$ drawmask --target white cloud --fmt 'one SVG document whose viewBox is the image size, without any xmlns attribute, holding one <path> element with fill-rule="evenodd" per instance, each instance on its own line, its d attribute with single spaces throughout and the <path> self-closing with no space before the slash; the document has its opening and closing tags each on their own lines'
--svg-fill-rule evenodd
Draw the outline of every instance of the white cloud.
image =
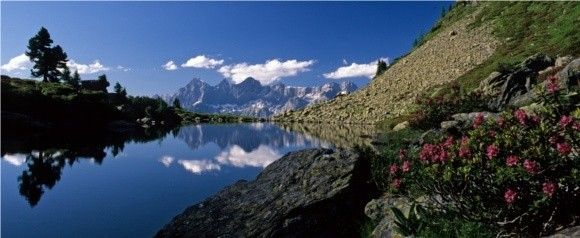
<svg viewBox="0 0 580 238">
<path fill-rule="evenodd" d="M 250 77 L 254 78 L 264 85 L 270 84 L 278 80 L 283 77 L 295 76 L 299 73 L 309 71 L 309 67 L 315 62 L 314 60 L 302 61 L 293 60 L 281 61 L 276 59 L 267 61 L 263 64 L 259 64 L 249 65 L 245 63 L 223 66 L 218 70 L 224 77 L 231 78 L 235 83 L 239 83 Z"/>
<path fill-rule="evenodd" d="M 100 60 L 96 60 L 91 64 L 82 64 L 78 63 L 73 60 L 68 60 L 67 65 L 69 68 L 71 72 L 79 71 L 77 72 L 80 74 L 91 74 L 110 70 L 110 68 L 103 65 L 98 61 Z"/>
<path fill-rule="evenodd" d="M 119 65 L 116 67 L 117 69 L 118 70 L 126 72 L 131 71 L 131 68 L 126 67 Z"/>
<path fill-rule="evenodd" d="M 32 62 L 30 62 L 29 57 L 24 54 L 22 54 L 10 59 L 8 63 L 0 66 L 1 70 L 9 72 L 17 70 L 26 70 L 31 68 L 32 66 Z"/>
<path fill-rule="evenodd" d="M 200 174 L 205 171 L 219 170 L 221 169 L 220 165 L 219 165 L 208 160 L 178 160 L 177 163 L 181 164 L 186 170 L 194 174 Z"/>
<path fill-rule="evenodd" d="M 375 75 L 377 68 L 377 61 L 373 61 L 367 64 L 361 64 L 353 63 L 347 66 L 340 67 L 334 71 L 329 73 L 323 74 L 324 77 L 330 79 L 338 79 L 356 77 L 366 77 L 371 78 Z M 382 60 L 386 60 L 387 63 L 389 58 L 382 58 Z M 347 61 L 343 61 L 343 63 L 345 62 Z"/>
<path fill-rule="evenodd" d="M 19 166 L 25 163 L 26 161 L 26 155 L 22 154 L 5 154 L 3 157 L 4 160 L 9 163 L 15 166 Z"/>
<path fill-rule="evenodd" d="M 347 65 L 349 63 L 345 60 L 347 59 L 343 59 L 342 61 L 344 65 Z"/>
<path fill-rule="evenodd" d="M 173 163 L 174 159 L 173 157 L 165 155 L 166 156 L 164 156 L 158 161 L 160 162 L 166 167 L 168 167 Z"/>
<path fill-rule="evenodd" d="M 209 58 L 204 55 L 198 55 L 198 56 L 191 58 L 185 63 L 181 65 L 182 67 L 201 68 L 207 68 L 207 69 L 211 68 L 215 68 L 215 67 L 223 64 L 224 60 L 218 60 Z"/>
<path fill-rule="evenodd" d="M 171 71 L 173 71 L 177 69 L 177 65 L 173 62 L 175 61 L 169 61 L 165 64 L 161 66 L 166 70 Z"/>
<path fill-rule="evenodd" d="M 260 167 L 264 168 L 273 162 L 283 156 L 271 148 L 264 145 L 260 145 L 256 150 L 249 152 L 244 151 L 240 146 L 234 144 L 229 150 L 221 152 L 215 159 L 221 164 L 227 165 L 231 165 L 235 167 L 245 167 L 249 166 L 254 167 Z"/>
</svg>

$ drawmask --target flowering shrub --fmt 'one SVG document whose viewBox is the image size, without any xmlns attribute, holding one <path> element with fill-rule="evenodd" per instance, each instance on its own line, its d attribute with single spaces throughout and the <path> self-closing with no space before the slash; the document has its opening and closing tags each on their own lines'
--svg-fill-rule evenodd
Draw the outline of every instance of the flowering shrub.
<svg viewBox="0 0 580 238">
<path fill-rule="evenodd" d="M 549 77 L 545 88 L 546 94 L 542 100 L 545 109 L 541 112 L 530 113 L 520 109 L 503 113 L 496 119 L 486 120 L 482 117 L 477 117 L 472 128 L 464 133 L 461 138 L 447 137 L 431 143 L 426 143 L 417 148 L 405 148 L 397 159 L 392 159 L 390 178 L 393 192 L 411 194 L 410 191 L 421 191 L 421 195 L 430 199 L 434 210 L 449 213 L 460 214 L 464 219 L 492 224 L 506 231 L 536 235 L 552 231 L 559 226 L 574 223 L 580 216 L 580 145 L 580 118 L 570 115 L 578 104 L 561 90 L 556 77 Z"/>
<path fill-rule="evenodd" d="M 441 95 L 433 97 L 419 98 L 415 101 L 419 108 L 408 118 L 410 118 L 409 122 L 412 127 L 426 129 L 436 127 L 443 121 L 450 120 L 452 115 L 458 113 L 477 111 L 491 111 L 486 102 L 488 101 L 483 94 L 479 92 L 461 93 L 460 87 L 456 84 L 451 86 L 451 92 L 445 95 Z"/>
</svg>

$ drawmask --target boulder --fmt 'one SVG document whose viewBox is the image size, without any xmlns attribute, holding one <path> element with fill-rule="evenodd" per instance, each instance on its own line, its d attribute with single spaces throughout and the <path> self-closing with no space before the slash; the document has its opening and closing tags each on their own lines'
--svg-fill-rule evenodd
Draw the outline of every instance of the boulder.
<svg viewBox="0 0 580 238">
<path fill-rule="evenodd" d="M 580 83 L 580 58 L 577 58 L 569 63 L 566 67 L 559 72 L 558 71 L 557 77 L 560 79 L 561 85 L 565 87 L 565 88 L 569 88 L 574 86 L 578 86 Z"/>
<path fill-rule="evenodd" d="M 567 238 L 580 237 L 580 226 L 575 226 L 557 232 L 552 235 L 548 236 L 543 237 L 545 238 Z"/>
<path fill-rule="evenodd" d="M 561 67 L 567 65 L 575 59 L 571 56 L 562 56 L 564 57 L 560 57 L 556 58 L 555 62 L 555 66 L 557 67 Z"/>
<path fill-rule="evenodd" d="M 440 125 L 441 129 L 446 130 L 444 131 L 452 130 L 458 127 L 459 125 L 459 121 L 444 121 L 440 123 Z"/>
<path fill-rule="evenodd" d="M 489 106 L 497 110 L 501 110 L 508 105 L 514 106 L 529 103 L 535 96 L 534 94 L 530 94 L 534 85 L 536 85 L 539 72 L 554 65 L 554 60 L 547 55 L 538 53 L 527 58 L 513 69 L 503 73 L 497 72 L 492 73 L 480 83 L 478 90 L 489 96 L 494 96 L 494 99 L 489 102 Z"/>
<path fill-rule="evenodd" d="M 404 121 L 404 122 L 399 123 L 395 126 L 393 127 L 392 131 L 399 131 L 407 128 L 411 125 L 410 124 L 408 121 Z"/>
<path fill-rule="evenodd" d="M 456 126 L 460 126 L 462 128 L 467 128 L 472 126 L 474 122 L 474 121 L 478 114 L 482 114 L 485 120 L 494 119 L 496 119 L 499 115 L 499 113 L 483 112 L 473 112 L 469 113 L 461 113 L 452 115 L 452 118 L 457 122 Z"/>
<path fill-rule="evenodd" d="M 527 58 L 520 64 L 520 68 L 526 68 L 536 72 L 540 71 L 550 66 L 554 65 L 554 60 L 550 57 L 542 53 L 537 53 Z"/>
<path fill-rule="evenodd" d="M 309 149 L 288 154 L 268 166 L 252 182 L 240 181 L 228 187 L 204 201 L 188 208 L 157 233 L 156 237 L 305 237 L 349 237 L 358 235 L 358 230 L 348 225 L 358 223 L 352 220 L 364 217 L 363 209 L 373 193 L 369 184 L 370 168 L 367 160 L 360 158 L 357 153 L 327 149 Z"/>
</svg>

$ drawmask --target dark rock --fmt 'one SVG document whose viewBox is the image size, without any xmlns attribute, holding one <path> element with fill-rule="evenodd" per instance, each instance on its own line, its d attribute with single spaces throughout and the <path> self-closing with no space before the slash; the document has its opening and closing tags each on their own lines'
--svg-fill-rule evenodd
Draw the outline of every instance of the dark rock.
<svg viewBox="0 0 580 238">
<path fill-rule="evenodd" d="M 358 154 L 345 151 L 335 151 L 328 149 L 309 149 L 288 154 L 265 168 L 253 182 L 242 181 L 230 186 L 204 201 L 187 209 L 157 233 L 156 237 L 308 237 L 324 236 L 328 237 L 345 236 L 349 237 L 358 235 L 358 230 L 348 226 L 355 223 L 352 219 L 357 216 L 364 217 L 363 208 L 373 192 L 369 192 L 369 165 L 367 160 L 359 158 Z"/>
<path fill-rule="evenodd" d="M 482 81 L 479 87 L 480 91 L 487 95 L 496 97 L 488 103 L 490 107 L 497 110 L 501 110 L 508 105 L 512 106 L 530 102 L 534 98 L 535 94 L 528 94 L 531 92 L 534 85 L 538 84 L 537 80 L 538 72 L 554 65 L 554 60 L 545 54 L 536 54 L 529 57 L 513 69 L 502 73 L 498 72 L 494 72 L 487 78 Z"/>
<path fill-rule="evenodd" d="M 538 53 L 534 55 L 527 58 L 520 64 L 520 68 L 526 68 L 531 70 L 537 72 L 546 68 L 550 66 L 554 65 L 554 60 L 550 57 L 546 55 L 541 53 Z"/>
</svg>

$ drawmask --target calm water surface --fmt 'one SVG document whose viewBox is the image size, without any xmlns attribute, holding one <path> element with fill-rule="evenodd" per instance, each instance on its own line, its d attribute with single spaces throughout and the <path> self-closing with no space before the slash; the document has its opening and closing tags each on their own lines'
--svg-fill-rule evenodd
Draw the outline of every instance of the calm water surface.
<svg viewBox="0 0 580 238">
<path fill-rule="evenodd" d="M 63 143 L 49 143 L 57 140 L 41 137 L 12 140 L 3 136 L 1 171 L 1 237 L 150 237 L 172 218 L 187 207 L 204 199 L 240 179 L 252 180 L 265 167 L 288 152 L 306 148 L 335 146 L 328 140 L 320 139 L 302 130 L 292 130 L 271 124 L 250 124 L 200 125 L 183 127 L 170 132 L 149 134 L 119 139 L 108 135 L 99 135 L 92 137 L 81 136 L 71 139 L 64 135 Z"/>
</svg>

